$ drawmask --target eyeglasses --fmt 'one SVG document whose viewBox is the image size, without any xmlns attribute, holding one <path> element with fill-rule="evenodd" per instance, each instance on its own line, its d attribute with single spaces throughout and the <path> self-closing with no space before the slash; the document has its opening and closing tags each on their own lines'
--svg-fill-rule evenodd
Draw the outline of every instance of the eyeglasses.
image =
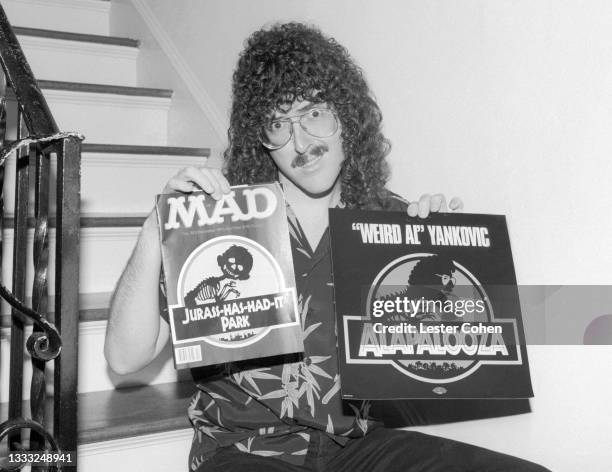
<svg viewBox="0 0 612 472">
<path fill-rule="evenodd" d="M 314 137 L 323 138 L 329 137 L 335 134 L 338 128 L 338 123 L 336 115 L 332 110 L 324 108 L 312 108 L 307 111 L 299 115 L 271 120 L 262 126 L 260 132 L 260 139 L 264 147 L 270 150 L 276 150 L 281 148 L 289 142 L 293 134 L 293 123 L 297 121 L 302 129 L 308 134 Z"/>
<path fill-rule="evenodd" d="M 442 279 L 441 280 L 441 281 L 443 285 L 447 285 L 448 283 L 452 281 L 453 285 L 456 285 L 456 279 L 454 276 L 450 276 L 446 274 L 434 274 Z"/>
</svg>

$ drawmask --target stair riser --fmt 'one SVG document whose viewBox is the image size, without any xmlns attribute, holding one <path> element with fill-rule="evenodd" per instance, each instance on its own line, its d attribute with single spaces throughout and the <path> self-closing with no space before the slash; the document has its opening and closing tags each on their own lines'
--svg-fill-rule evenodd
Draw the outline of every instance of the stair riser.
<svg viewBox="0 0 612 472">
<path fill-rule="evenodd" d="M 106 324 L 105 320 L 97 322 L 81 322 L 79 329 L 79 357 L 78 390 L 81 393 L 112 389 L 118 387 L 174 382 L 179 380 L 177 373 L 173 366 L 169 347 L 150 365 L 145 369 L 137 373 L 123 376 L 119 376 L 111 371 L 107 364 L 103 353 Z M 10 338 L 10 328 L 1 328 L 0 333 L 0 403 L 8 401 Z M 31 364 L 29 354 L 25 352 L 23 393 L 25 399 L 30 399 Z M 53 362 L 47 364 L 48 378 L 52 380 Z M 188 380 L 187 373 L 182 372 L 180 380 Z M 31 327 L 27 327 L 26 332 L 26 341 L 31 332 Z M 52 387 L 52 381 L 47 384 Z"/>
<path fill-rule="evenodd" d="M 82 188 L 82 211 L 88 213 L 104 213 L 119 214 L 124 213 L 141 214 L 150 212 L 154 206 L 155 196 L 160 193 L 170 178 L 183 168 L 189 166 L 203 166 L 207 159 L 200 157 L 155 156 L 146 156 L 122 155 L 112 156 L 112 162 L 107 162 L 108 155 L 85 154 L 83 159 Z"/>
<path fill-rule="evenodd" d="M 188 458 L 193 436 L 193 429 L 186 429 L 157 434 L 147 435 L 83 445 L 78 448 L 78 456 L 79 470 L 90 472 L 106 472 L 110 470 L 124 470 L 141 469 L 150 472 L 164 472 L 178 470 L 188 470 Z"/>
<path fill-rule="evenodd" d="M 171 99 L 161 98 L 119 95 L 102 93 L 91 93 L 51 90 L 42 90 L 58 125 L 62 131 L 76 131 L 84 135 L 87 142 L 115 144 L 137 144 L 158 145 L 162 146 L 167 144 L 167 117 Z"/>
<path fill-rule="evenodd" d="M 188 166 L 202 166 L 206 161 L 205 157 L 150 155 L 91 153 L 82 153 L 81 206 L 81 213 L 143 214 L 152 210 L 154 202 L 154 196 L 161 192 L 167 181 L 181 169 Z M 14 180 L 7 180 L 5 187 L 5 206 L 7 213 L 12 213 L 14 206 Z M 12 158 L 7 161 L 7 174 L 13 176 L 15 171 L 15 160 Z M 55 192 L 52 190 L 50 201 L 51 211 L 55 212 Z M 52 169 L 56 164 L 55 159 L 52 159 Z"/>
<path fill-rule="evenodd" d="M 28 36 L 17 36 L 35 76 L 40 80 L 50 80 L 130 86 L 137 86 L 136 74 L 138 49 L 133 47 L 111 45 Z"/>
<path fill-rule="evenodd" d="M 95 0 L 3 0 L 2 5 L 6 12 L 9 20 L 13 26 L 19 26 L 79 33 L 105 35 L 109 35 L 109 20 L 110 2 Z"/>
<path fill-rule="evenodd" d="M 112 292 L 117 281 L 127 262 L 135 244 L 140 228 L 127 227 L 129 228 L 82 228 L 80 235 L 80 266 L 79 293 Z M 3 252 L 5 259 L 2 269 L 2 275 L 5 285 L 12 286 L 11 261 L 8 255 L 12 254 L 14 240 L 12 231 L 6 230 L 3 236 Z M 55 231 L 53 228 L 49 234 L 49 260 L 48 279 L 49 293 L 53 294 L 55 290 L 55 260 L 54 256 L 55 246 Z M 28 274 L 26 283 L 28 297 L 31 293 L 31 288 L 33 280 L 33 258 L 32 254 L 33 230 L 30 230 L 28 236 Z"/>
</svg>

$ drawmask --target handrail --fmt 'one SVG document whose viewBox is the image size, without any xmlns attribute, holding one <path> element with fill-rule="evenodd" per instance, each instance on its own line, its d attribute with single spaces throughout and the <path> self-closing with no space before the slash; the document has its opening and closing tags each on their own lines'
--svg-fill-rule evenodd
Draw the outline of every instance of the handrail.
<svg viewBox="0 0 612 472">
<path fill-rule="evenodd" d="M 77 392 L 78 296 L 80 190 L 80 144 L 84 137 L 76 133 L 64 133 L 60 132 L 1 5 L 0 7 L 0 125 L 0 233 L 3 229 L 4 211 L 1 191 L 6 173 L 6 159 L 13 153 L 16 157 L 13 262 L 13 287 L 11 291 L 0 282 L 0 296 L 12 306 L 10 368 L 9 419 L 0 424 L 0 441 L 7 436 L 9 450 L 19 450 L 23 431 L 30 430 L 29 450 L 76 451 L 77 425 Z M 58 156 L 55 181 L 56 195 L 55 302 L 55 325 L 47 320 L 49 249 L 49 194 L 52 179 L 51 154 Z M 22 302 L 25 298 L 27 235 L 30 210 L 29 198 L 32 187 L 34 191 L 34 280 L 32 286 L 32 306 L 28 307 Z M 18 104 L 17 129 L 16 139 L 7 145 L 5 138 L 4 76 Z M 32 376 L 30 398 L 30 418 L 25 418 L 22 409 L 23 394 L 21 384 L 23 373 L 24 343 L 32 358 Z M 45 428 L 46 361 L 54 361 L 53 433 Z M 34 321 L 33 331 L 26 343 L 24 317 Z M 36 169 L 32 186 L 30 168 Z"/>
<path fill-rule="evenodd" d="M 0 4 L 0 60 L 9 83 L 15 94 L 16 98 L 22 109 L 27 127 L 30 132 L 37 135 L 47 135 L 57 133 L 59 129 L 53 117 L 22 50 L 3 9 Z"/>
</svg>

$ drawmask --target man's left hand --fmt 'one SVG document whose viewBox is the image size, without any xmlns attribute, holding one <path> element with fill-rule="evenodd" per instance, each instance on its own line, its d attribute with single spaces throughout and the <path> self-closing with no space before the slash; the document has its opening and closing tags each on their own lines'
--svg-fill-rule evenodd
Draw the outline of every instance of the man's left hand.
<svg viewBox="0 0 612 472">
<path fill-rule="evenodd" d="M 442 194 L 436 194 L 432 195 L 428 194 L 423 194 L 420 198 L 418 202 L 412 202 L 408 205 L 407 212 L 409 216 L 413 217 L 418 216 L 421 218 L 426 218 L 431 213 L 441 212 L 456 211 L 463 209 L 463 203 L 461 199 L 457 197 L 452 198 L 447 206 L 446 197 Z"/>
</svg>

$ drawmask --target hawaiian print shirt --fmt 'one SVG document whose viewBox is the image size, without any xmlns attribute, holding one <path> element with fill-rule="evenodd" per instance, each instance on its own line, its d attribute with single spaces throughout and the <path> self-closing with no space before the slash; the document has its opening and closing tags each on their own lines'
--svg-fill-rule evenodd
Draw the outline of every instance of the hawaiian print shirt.
<svg viewBox="0 0 612 472">
<path fill-rule="evenodd" d="M 336 352 L 337 348 L 331 267 L 329 231 L 325 232 L 317 247 L 313 251 L 294 213 L 288 207 L 288 215 L 299 308 L 304 340 L 304 354 L 281 356 L 225 365 L 212 374 L 209 369 L 194 369 L 193 373 L 198 389 L 191 401 L 188 414 L 195 430 L 190 456 L 190 468 L 195 470 L 220 447 L 236 447 L 242 452 L 273 457 L 298 465 L 304 464 L 312 429 L 325 431 L 333 440 L 342 445 L 351 438 L 363 436 L 376 425 L 368 416 L 370 405 L 368 401 L 350 402 L 341 399 Z M 390 210 L 405 210 L 406 206 L 404 201 L 390 193 L 384 207 Z"/>
</svg>

